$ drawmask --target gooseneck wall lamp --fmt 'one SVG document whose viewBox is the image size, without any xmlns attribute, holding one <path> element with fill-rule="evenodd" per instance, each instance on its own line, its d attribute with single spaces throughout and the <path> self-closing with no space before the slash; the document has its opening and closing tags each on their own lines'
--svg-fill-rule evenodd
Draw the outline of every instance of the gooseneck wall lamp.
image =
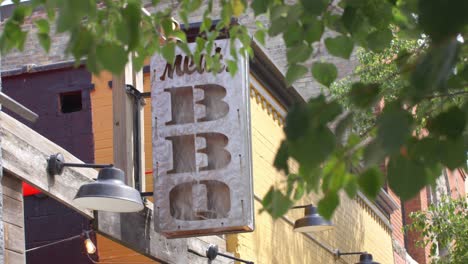
<svg viewBox="0 0 468 264">
<path fill-rule="evenodd" d="M 380 264 L 380 263 L 373 261 L 373 259 L 372 255 L 366 252 L 340 252 L 338 249 L 335 254 L 338 257 L 340 257 L 344 255 L 360 255 L 360 260 L 355 264 Z"/>
<path fill-rule="evenodd" d="M 134 212 L 141 211 L 144 207 L 141 197 L 140 192 L 135 189 L 128 186 L 124 183 L 125 177 L 123 171 L 115 167 L 111 164 L 91 164 L 65 163 L 63 155 L 59 154 L 49 156 L 47 170 L 50 175 L 60 175 L 63 171 L 64 167 L 74 167 L 97 168 L 101 169 L 98 174 L 97 180 L 83 185 L 79 189 L 73 201 L 77 206 L 94 210 L 114 212 Z"/>
<path fill-rule="evenodd" d="M 325 219 L 317 213 L 317 208 L 311 204 L 307 205 L 297 206 L 292 207 L 292 209 L 297 209 L 304 208 L 305 213 L 304 217 L 297 220 L 294 225 L 294 231 L 303 233 L 321 231 L 329 230 L 333 228 L 333 226 L 331 222 Z"/>
</svg>

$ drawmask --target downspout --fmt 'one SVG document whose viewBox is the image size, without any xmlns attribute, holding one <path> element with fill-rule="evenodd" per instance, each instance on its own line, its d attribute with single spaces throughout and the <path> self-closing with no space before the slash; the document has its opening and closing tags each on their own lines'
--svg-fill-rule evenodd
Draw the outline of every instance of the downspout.
<svg viewBox="0 0 468 264">
<path fill-rule="evenodd" d="M 132 95 L 134 100 L 134 105 L 133 109 L 134 113 L 133 132 L 133 143 L 134 179 L 135 187 L 140 193 L 142 192 L 141 179 L 141 175 L 142 168 L 140 167 L 141 155 L 140 142 L 141 144 L 140 131 L 141 124 L 140 121 L 141 116 L 140 113 L 140 107 L 142 107 L 146 104 L 144 98 L 150 96 L 150 93 L 143 93 L 136 89 L 134 86 L 127 84 L 126 89 L 127 94 Z"/>
</svg>

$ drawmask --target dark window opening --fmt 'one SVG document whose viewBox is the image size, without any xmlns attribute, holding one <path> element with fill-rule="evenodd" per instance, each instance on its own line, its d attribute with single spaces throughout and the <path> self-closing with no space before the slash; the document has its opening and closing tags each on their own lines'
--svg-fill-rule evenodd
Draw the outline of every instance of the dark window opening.
<svg viewBox="0 0 468 264">
<path fill-rule="evenodd" d="M 60 108 L 62 113 L 70 113 L 80 111 L 82 110 L 82 95 L 81 90 L 77 91 L 74 91 L 70 92 L 60 93 Z"/>
</svg>

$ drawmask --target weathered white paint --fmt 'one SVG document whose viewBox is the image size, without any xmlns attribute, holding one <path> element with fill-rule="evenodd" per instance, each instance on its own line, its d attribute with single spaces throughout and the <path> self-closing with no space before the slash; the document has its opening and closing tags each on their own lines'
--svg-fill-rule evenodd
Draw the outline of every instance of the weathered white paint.
<svg viewBox="0 0 468 264">
<path fill-rule="evenodd" d="M 155 228 L 168 237 L 179 237 L 234 232 L 253 231 L 253 208 L 249 111 L 248 66 L 246 59 L 239 59 L 237 72 L 233 78 L 224 66 L 216 75 L 203 69 L 199 72 L 190 58 L 185 56 L 181 50 L 177 50 L 178 56 L 174 67 L 169 66 L 161 56 L 155 55 L 151 61 L 151 77 L 153 133 L 153 151 L 155 218 Z M 215 50 L 221 54 L 225 60 L 230 58 L 230 40 L 216 40 Z M 189 45 L 193 51 L 195 45 Z"/>
</svg>

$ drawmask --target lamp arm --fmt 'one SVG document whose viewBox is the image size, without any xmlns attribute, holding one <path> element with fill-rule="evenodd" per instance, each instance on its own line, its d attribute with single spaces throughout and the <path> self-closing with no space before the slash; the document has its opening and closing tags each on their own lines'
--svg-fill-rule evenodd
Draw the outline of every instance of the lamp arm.
<svg viewBox="0 0 468 264">
<path fill-rule="evenodd" d="M 254 264 L 254 262 L 245 260 L 238 258 L 228 255 L 221 253 L 218 252 L 218 255 L 222 256 L 226 258 L 241 262 L 249 264 Z"/>
<path fill-rule="evenodd" d="M 367 254 L 367 252 L 363 251 L 365 252 L 340 252 L 338 249 L 335 254 L 339 257 L 345 255 L 356 255 Z"/>
<path fill-rule="evenodd" d="M 113 164 L 98 164 L 76 163 L 66 163 L 64 162 L 64 158 L 62 154 L 58 153 L 59 154 L 52 155 L 48 157 L 47 162 L 47 170 L 50 175 L 60 175 L 62 172 L 64 167 L 73 167 L 92 168 L 106 168 L 113 167 Z"/>
<path fill-rule="evenodd" d="M 113 167 L 113 164 L 96 164 L 78 163 L 62 163 L 62 166 L 67 167 L 74 167 L 91 168 L 106 168 Z"/>
<path fill-rule="evenodd" d="M 290 208 L 292 209 L 296 209 L 305 208 L 311 205 L 300 205 L 298 206 L 294 206 Z"/>
</svg>

